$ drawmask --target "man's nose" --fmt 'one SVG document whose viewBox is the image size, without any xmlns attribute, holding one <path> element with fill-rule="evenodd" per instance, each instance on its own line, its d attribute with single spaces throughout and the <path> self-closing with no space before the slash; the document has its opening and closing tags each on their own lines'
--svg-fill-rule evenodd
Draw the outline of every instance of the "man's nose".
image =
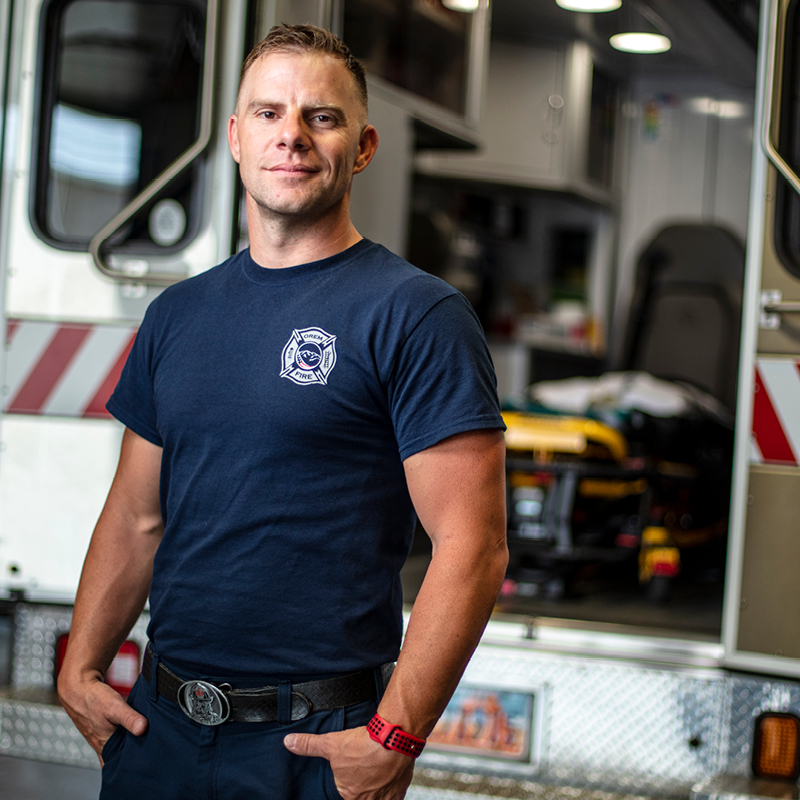
<svg viewBox="0 0 800 800">
<path fill-rule="evenodd" d="M 310 142 L 307 127 L 301 113 L 290 113 L 285 114 L 280 133 L 279 144 L 292 150 L 299 149 L 306 149 L 310 146 Z"/>
</svg>

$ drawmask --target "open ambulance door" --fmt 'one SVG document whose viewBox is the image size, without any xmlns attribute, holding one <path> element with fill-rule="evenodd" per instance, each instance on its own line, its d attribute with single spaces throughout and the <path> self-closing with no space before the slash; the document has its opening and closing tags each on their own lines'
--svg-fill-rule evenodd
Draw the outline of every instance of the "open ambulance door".
<svg viewBox="0 0 800 800">
<path fill-rule="evenodd" d="M 6 347 L 0 354 L 2 403 L 0 466 L 0 594 L 18 589 L 34 595 L 73 597 L 89 537 L 113 476 L 122 430 L 104 411 L 148 303 L 168 285 L 209 268 L 228 257 L 240 244 L 238 177 L 227 147 L 226 124 L 233 106 L 248 24 L 248 2 L 209 0 L 14 0 L 0 4 L 0 88 L 7 87 L 2 114 L 2 187 L 0 191 L 0 291 Z"/>
<path fill-rule="evenodd" d="M 800 0 L 763 0 L 759 57 L 759 99 L 756 123 L 748 240 L 748 255 L 739 394 L 731 528 L 723 630 L 726 663 L 731 667 L 800 678 L 800 385 L 800 178 L 800 12 Z"/>
</svg>

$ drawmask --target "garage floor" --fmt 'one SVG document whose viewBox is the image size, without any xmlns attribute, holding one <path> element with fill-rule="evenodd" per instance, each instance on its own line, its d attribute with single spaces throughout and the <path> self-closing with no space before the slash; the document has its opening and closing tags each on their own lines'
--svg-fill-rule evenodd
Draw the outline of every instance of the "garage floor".
<svg viewBox="0 0 800 800">
<path fill-rule="evenodd" d="M 98 770 L 35 761 L 14 757 L 0 756 L 0 800 L 96 800 L 100 787 L 100 774 Z"/>
</svg>

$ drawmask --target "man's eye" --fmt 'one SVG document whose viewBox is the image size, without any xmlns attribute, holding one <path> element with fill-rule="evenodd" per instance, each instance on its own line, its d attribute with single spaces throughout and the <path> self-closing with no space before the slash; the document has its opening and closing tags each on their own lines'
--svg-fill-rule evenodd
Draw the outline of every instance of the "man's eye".
<svg viewBox="0 0 800 800">
<path fill-rule="evenodd" d="M 324 114 L 317 114 L 312 117 L 312 121 L 320 123 L 328 123 L 333 121 L 333 119 L 330 115 Z"/>
<path fill-rule="evenodd" d="M 272 119 L 275 117 L 275 113 L 271 111 L 262 111 L 259 115 L 266 119 Z"/>
</svg>

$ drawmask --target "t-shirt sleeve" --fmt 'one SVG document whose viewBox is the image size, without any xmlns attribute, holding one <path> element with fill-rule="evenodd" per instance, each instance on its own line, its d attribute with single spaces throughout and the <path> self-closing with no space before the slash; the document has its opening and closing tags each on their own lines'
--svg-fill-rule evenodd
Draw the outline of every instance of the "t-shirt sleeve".
<svg viewBox="0 0 800 800">
<path fill-rule="evenodd" d="M 127 427 L 153 444 L 162 447 L 163 443 L 158 427 L 153 386 L 153 314 L 150 307 L 138 332 L 132 348 L 117 385 L 106 406 L 109 412 Z"/>
<path fill-rule="evenodd" d="M 399 353 L 389 387 L 389 397 L 400 456 L 404 459 L 454 434 L 476 429 L 505 428 L 500 412 L 494 368 L 479 321 L 468 301 L 461 294 L 452 294 L 442 299 L 431 308 L 406 339 Z"/>
</svg>

